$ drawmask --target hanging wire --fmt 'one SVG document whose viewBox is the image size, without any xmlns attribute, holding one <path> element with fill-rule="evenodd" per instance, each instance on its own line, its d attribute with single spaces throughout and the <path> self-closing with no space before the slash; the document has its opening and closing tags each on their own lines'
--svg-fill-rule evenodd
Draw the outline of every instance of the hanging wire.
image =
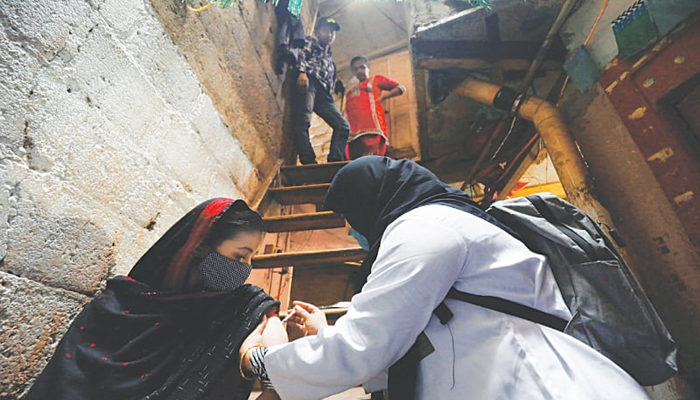
<svg viewBox="0 0 700 400">
<path fill-rule="evenodd" d="M 212 4 L 213 3 L 208 3 L 198 8 L 194 8 L 188 4 L 186 6 L 188 10 L 195 12 L 199 12 L 205 10 L 211 6 Z"/>
<path fill-rule="evenodd" d="M 181 3 L 184 3 L 186 7 L 189 11 L 196 12 L 200 12 L 205 10 L 209 8 L 213 5 L 217 6 L 220 8 L 226 8 L 230 7 L 234 3 L 240 0 L 211 0 L 202 5 L 195 5 L 195 3 L 201 4 L 201 1 L 189 0 L 181 0 Z"/>
<path fill-rule="evenodd" d="M 501 141 L 498 148 L 496 150 L 491 158 L 491 161 L 495 159 L 498 155 L 500 151 L 510 136 L 514 129 L 515 124 L 518 119 L 516 116 L 513 116 L 509 129 L 505 136 Z"/>
</svg>

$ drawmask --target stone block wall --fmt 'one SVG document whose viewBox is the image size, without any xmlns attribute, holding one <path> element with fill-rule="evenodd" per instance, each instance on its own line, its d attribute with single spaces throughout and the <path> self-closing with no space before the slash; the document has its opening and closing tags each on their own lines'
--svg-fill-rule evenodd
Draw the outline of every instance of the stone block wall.
<svg viewBox="0 0 700 400">
<path fill-rule="evenodd" d="M 247 0 L 225 10 L 213 7 L 197 15 L 186 9 L 181 1 L 85 0 L 31 2 L 0 0 L 0 400 L 20 398 L 46 363 L 60 337 L 82 305 L 114 275 L 127 273 L 136 260 L 183 214 L 201 201 L 218 196 L 251 199 L 277 159 L 283 156 L 283 79 L 272 70 L 275 22 L 272 6 Z M 304 8 L 304 18 L 308 20 L 316 3 L 311 0 Z"/>
</svg>

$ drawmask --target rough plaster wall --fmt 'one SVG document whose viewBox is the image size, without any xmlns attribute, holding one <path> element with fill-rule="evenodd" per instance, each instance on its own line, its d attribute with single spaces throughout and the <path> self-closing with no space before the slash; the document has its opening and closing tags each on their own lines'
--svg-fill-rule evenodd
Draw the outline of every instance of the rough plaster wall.
<svg viewBox="0 0 700 400">
<path fill-rule="evenodd" d="M 260 11 L 254 1 L 242 1 L 228 9 L 212 8 L 199 13 L 189 12 L 179 1 L 153 0 L 152 4 L 159 19 L 169 34 L 184 54 L 206 91 L 221 114 L 226 124 L 234 130 L 249 158 L 263 173 L 268 173 L 279 156 L 282 133 L 282 81 L 272 72 L 272 59 L 262 51 L 266 47 L 273 48 L 272 24 L 274 17 L 271 5 L 260 4 Z"/>
<path fill-rule="evenodd" d="M 0 399 L 15 399 L 26 387 L 26 380 L 40 371 L 61 334 L 87 296 L 98 290 L 108 276 L 126 273 L 141 254 L 183 214 L 199 202 L 215 196 L 251 198 L 261 179 L 259 170 L 230 127 L 238 127 L 237 120 L 277 102 L 269 87 L 260 89 L 241 114 L 232 114 L 224 120 L 178 47 L 172 41 L 146 1 L 120 0 L 75 0 L 40 2 L 0 0 L 0 282 L 0 386 Z"/>
<path fill-rule="evenodd" d="M 181 2 L 169 0 L 152 0 L 151 4 L 168 33 L 184 54 L 227 125 L 234 130 L 246 154 L 263 175 L 270 173 L 277 159 L 289 152 L 290 142 L 284 133 L 285 91 L 284 75 L 276 75 L 274 71 L 274 58 L 270 50 L 274 48 L 276 24 L 272 5 L 250 0 L 241 1 L 226 9 L 212 7 L 203 12 L 195 13 L 188 11 Z M 317 0 L 304 1 L 301 16 L 307 30 L 317 7 Z"/>
</svg>

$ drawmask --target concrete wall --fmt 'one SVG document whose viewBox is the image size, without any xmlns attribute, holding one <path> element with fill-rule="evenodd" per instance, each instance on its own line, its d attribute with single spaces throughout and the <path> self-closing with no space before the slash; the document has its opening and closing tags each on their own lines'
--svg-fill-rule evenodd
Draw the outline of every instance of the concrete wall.
<svg viewBox="0 0 700 400">
<path fill-rule="evenodd" d="M 126 273 L 143 252 L 185 212 L 204 199 L 219 196 L 251 199 L 282 150 L 282 80 L 271 73 L 274 19 L 271 6 L 247 0 L 225 11 L 213 6 L 204 13 L 188 13 L 180 1 L 108 0 L 72 0 L 42 2 L 0 1 L 0 399 L 17 399 L 48 359 L 71 319 L 110 276 Z M 173 40 L 189 41 L 193 46 L 178 46 Z"/>
</svg>

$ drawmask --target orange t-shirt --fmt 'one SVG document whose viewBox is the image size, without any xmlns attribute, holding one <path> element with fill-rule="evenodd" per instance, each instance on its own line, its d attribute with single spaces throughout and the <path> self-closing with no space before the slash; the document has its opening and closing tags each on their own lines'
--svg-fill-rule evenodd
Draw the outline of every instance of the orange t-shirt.
<svg viewBox="0 0 700 400">
<path fill-rule="evenodd" d="M 387 139 L 387 135 L 384 109 L 381 103 L 376 100 L 381 96 L 381 91 L 388 91 L 393 89 L 401 84 L 384 76 L 380 75 L 375 75 L 348 90 L 346 96 L 346 115 L 351 128 L 350 133 L 349 142 L 360 136 L 367 134 L 378 134 Z"/>
</svg>

